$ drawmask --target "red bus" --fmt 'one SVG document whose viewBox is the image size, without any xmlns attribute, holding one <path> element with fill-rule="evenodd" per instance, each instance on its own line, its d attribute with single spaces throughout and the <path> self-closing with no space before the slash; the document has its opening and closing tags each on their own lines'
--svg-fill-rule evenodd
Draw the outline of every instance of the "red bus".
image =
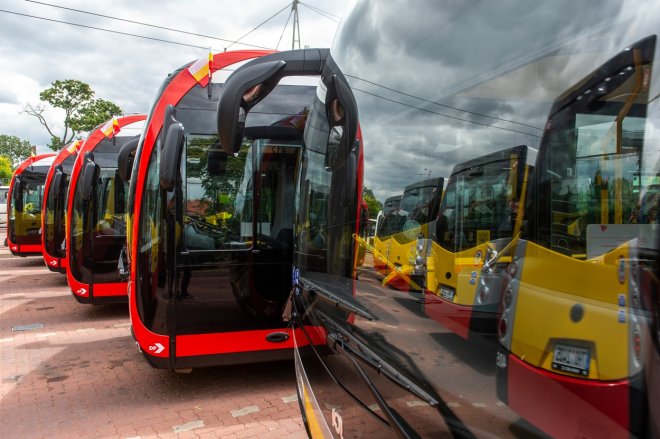
<svg viewBox="0 0 660 439">
<path fill-rule="evenodd" d="M 127 301 L 126 281 L 119 276 L 117 269 L 120 252 L 126 239 L 126 208 L 127 184 L 118 177 L 118 152 L 125 145 L 139 140 L 146 115 L 132 115 L 111 119 L 91 132 L 81 148 L 71 173 L 67 206 L 66 255 L 68 262 L 67 279 L 73 295 L 80 303 L 98 304 Z"/>
<path fill-rule="evenodd" d="M 65 273 L 68 265 L 66 257 L 65 242 L 66 199 L 68 192 L 69 178 L 79 150 L 84 140 L 76 140 L 65 147 L 57 153 L 47 175 L 44 190 L 44 197 L 42 209 L 42 240 L 44 261 L 49 270 L 56 272 Z"/>
<path fill-rule="evenodd" d="M 49 153 L 31 157 L 22 162 L 13 174 L 7 197 L 7 244 L 12 254 L 20 256 L 42 255 L 41 230 L 41 208 L 43 200 L 46 176 L 55 154 Z"/>
<path fill-rule="evenodd" d="M 175 370 L 204 366 L 291 358 L 293 345 L 290 331 L 281 316 L 290 289 L 293 251 L 294 182 L 300 155 L 300 140 L 317 79 L 303 78 L 274 87 L 272 99 L 259 105 L 243 123 L 248 126 L 237 150 L 228 153 L 219 147 L 216 123 L 216 110 L 226 77 L 241 65 L 252 66 L 256 59 L 272 52 L 266 51 L 238 51 L 215 54 L 204 75 L 195 77 L 198 63 L 187 64 L 167 77 L 150 114 L 144 136 L 138 148 L 131 175 L 129 209 L 133 214 L 129 245 L 130 253 L 129 310 L 134 338 L 149 363 L 154 367 Z"/>
</svg>

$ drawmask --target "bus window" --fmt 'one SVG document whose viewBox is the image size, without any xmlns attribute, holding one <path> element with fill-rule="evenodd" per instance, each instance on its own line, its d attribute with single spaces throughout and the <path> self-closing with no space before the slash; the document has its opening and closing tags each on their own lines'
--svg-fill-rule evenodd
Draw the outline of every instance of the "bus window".
<svg viewBox="0 0 660 439">
<path fill-rule="evenodd" d="M 140 217 L 138 221 L 140 228 L 137 244 L 137 253 L 138 263 L 146 268 L 145 273 L 136 280 L 138 289 L 147 292 L 139 296 L 140 300 L 136 304 L 142 319 L 153 331 L 162 332 L 166 330 L 165 325 L 157 326 L 161 322 L 165 322 L 164 318 L 156 319 L 156 314 L 163 316 L 165 311 L 164 306 L 160 306 L 163 302 L 157 300 L 157 288 L 164 287 L 165 281 L 164 265 L 158 262 L 163 259 L 164 247 L 159 238 L 161 235 L 160 231 L 163 206 L 163 202 L 159 184 L 159 148 L 154 148 L 149 158 L 149 167 L 143 186 L 142 205 L 140 211 Z"/>
<path fill-rule="evenodd" d="M 249 248 L 252 236 L 251 217 L 252 181 L 244 176 L 251 174 L 251 156 L 249 147 L 245 147 L 234 157 L 221 154 L 211 155 L 209 151 L 210 146 L 217 143 L 217 136 L 190 134 L 186 136 L 186 195 L 184 228 L 185 244 L 186 250 L 219 250 L 235 248 Z M 213 175 L 209 172 L 210 167 L 209 158 L 223 162 Z"/>
</svg>

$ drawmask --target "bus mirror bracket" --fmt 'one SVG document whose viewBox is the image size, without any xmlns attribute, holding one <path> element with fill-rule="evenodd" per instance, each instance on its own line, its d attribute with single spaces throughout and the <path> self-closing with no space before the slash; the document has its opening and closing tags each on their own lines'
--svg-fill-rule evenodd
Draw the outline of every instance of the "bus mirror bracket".
<svg viewBox="0 0 660 439">
<path fill-rule="evenodd" d="M 174 122 L 168 127 L 163 144 L 160 161 L 160 185 L 162 189 L 168 192 L 173 190 L 176 185 L 183 151 L 184 141 L 184 128 L 182 124 L 178 122 Z"/>
<path fill-rule="evenodd" d="M 329 49 L 303 49 L 276 53 L 256 59 L 238 69 L 228 78 L 223 87 L 218 104 L 217 117 L 220 145 L 226 153 L 232 155 L 239 151 L 244 135 L 246 117 L 248 112 L 272 91 L 282 78 L 290 76 L 316 76 L 321 74 L 329 53 Z"/>
</svg>

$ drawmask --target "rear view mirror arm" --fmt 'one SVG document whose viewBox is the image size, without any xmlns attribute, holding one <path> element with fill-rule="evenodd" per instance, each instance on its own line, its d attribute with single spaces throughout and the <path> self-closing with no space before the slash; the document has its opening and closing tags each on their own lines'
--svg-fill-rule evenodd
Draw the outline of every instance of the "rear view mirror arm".
<svg viewBox="0 0 660 439">
<path fill-rule="evenodd" d="M 217 118 L 220 144 L 227 154 L 233 154 L 238 151 L 243 138 L 244 122 L 241 118 L 241 109 L 244 115 L 270 93 L 283 77 L 290 76 L 315 76 L 321 74 L 329 53 L 329 49 L 304 49 L 277 53 L 256 59 L 240 68 L 229 77 L 223 87 L 218 104 Z"/>
</svg>

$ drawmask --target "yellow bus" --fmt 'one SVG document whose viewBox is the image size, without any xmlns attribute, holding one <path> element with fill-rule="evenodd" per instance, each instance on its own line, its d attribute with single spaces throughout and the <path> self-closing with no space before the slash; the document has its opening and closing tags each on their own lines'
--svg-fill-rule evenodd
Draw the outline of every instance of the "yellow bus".
<svg viewBox="0 0 660 439">
<path fill-rule="evenodd" d="M 394 234 L 393 227 L 397 222 L 396 218 L 393 214 L 397 211 L 402 197 L 400 194 L 395 196 L 388 197 L 383 204 L 383 207 L 377 216 L 373 242 L 375 252 L 378 256 L 374 255 L 374 261 L 373 265 L 375 270 L 381 274 L 385 275 L 388 273 L 387 264 L 387 243 L 390 237 Z"/>
<path fill-rule="evenodd" d="M 429 300 L 436 304 L 426 309 L 426 314 L 465 339 L 472 333 L 495 334 L 496 322 L 500 295 L 499 284 L 503 267 L 511 259 L 508 254 L 520 232 L 523 221 L 527 182 L 537 154 L 535 149 L 524 145 L 520 145 L 493 153 L 456 165 L 450 177 L 441 203 L 433 239 L 426 241 L 419 241 L 417 247 L 419 257 L 426 262 L 426 286 Z"/>
<path fill-rule="evenodd" d="M 376 254 L 374 260 L 378 259 L 380 264 L 385 264 L 383 284 L 405 291 L 420 291 L 423 285 L 423 273 L 416 262 L 416 252 L 415 247 L 418 239 L 425 239 L 430 237 L 429 231 L 433 230 L 443 190 L 444 178 L 431 178 L 411 184 L 405 187 L 398 209 L 384 219 L 383 224 L 383 233 L 389 233 L 375 243 Z"/>
<path fill-rule="evenodd" d="M 537 168 L 530 186 L 531 203 L 527 210 L 528 223 L 525 237 L 517 242 L 514 254 L 503 281 L 502 313 L 498 325 L 500 347 L 497 353 L 497 396 L 517 413 L 542 430 L 555 437 L 599 436 L 606 432 L 611 437 L 638 436 L 644 429 L 646 406 L 642 353 L 646 341 L 645 314 L 641 311 L 637 269 L 644 264 L 645 247 L 654 252 L 658 220 L 658 194 L 642 186 L 640 175 L 647 175 L 656 162 L 645 160 L 645 135 L 650 73 L 657 39 L 653 36 L 629 46 L 559 96 L 550 110 L 539 152 Z"/>
</svg>

